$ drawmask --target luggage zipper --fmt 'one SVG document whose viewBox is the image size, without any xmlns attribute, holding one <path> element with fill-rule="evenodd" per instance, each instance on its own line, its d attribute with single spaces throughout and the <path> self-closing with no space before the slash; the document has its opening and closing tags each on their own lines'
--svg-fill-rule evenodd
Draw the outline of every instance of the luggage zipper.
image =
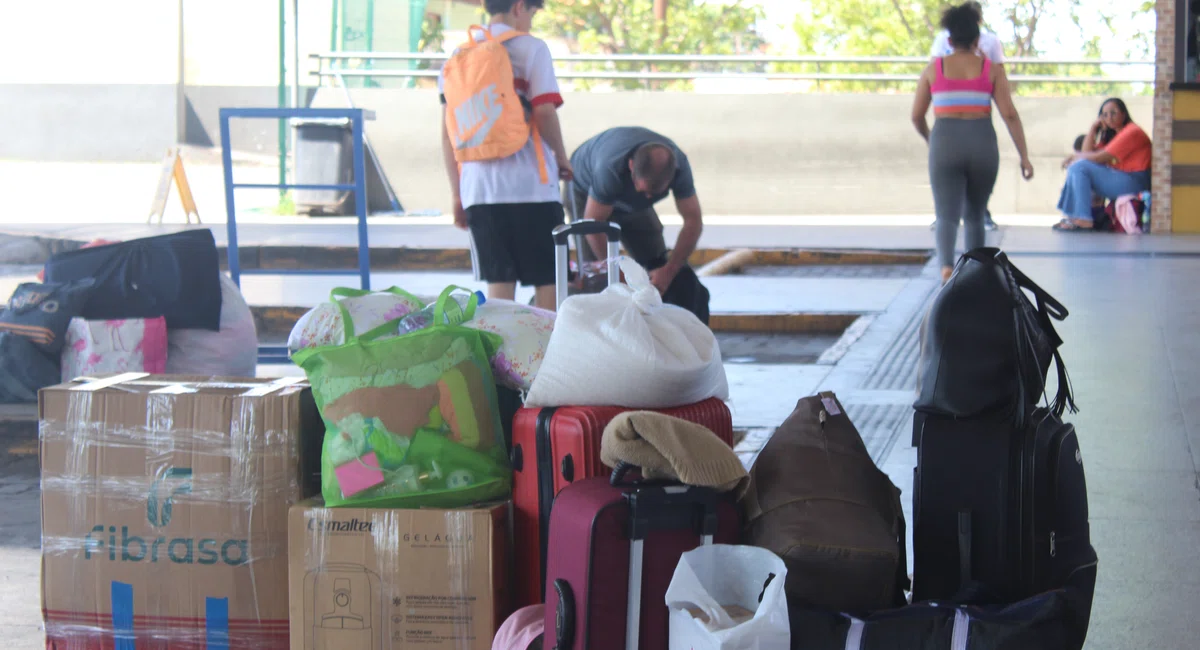
<svg viewBox="0 0 1200 650">
<path fill-rule="evenodd" d="M 538 485 L 538 502 L 540 561 L 540 573 L 544 578 L 547 565 L 549 535 L 550 513 L 554 498 L 554 481 L 555 469 L 553 465 L 553 454 L 551 436 L 551 426 L 556 407 L 548 407 L 540 410 L 536 419 L 535 429 L 536 473 Z M 542 579 L 540 588 L 543 602 L 545 598 L 545 581 Z"/>
<path fill-rule="evenodd" d="M 1055 431 L 1048 447 L 1048 452 L 1046 461 L 1047 483 L 1049 490 L 1050 502 L 1046 511 L 1047 528 L 1049 529 L 1049 558 L 1056 558 L 1057 552 L 1056 532 L 1053 527 L 1057 525 L 1060 519 L 1060 506 L 1061 500 L 1059 492 L 1060 483 L 1059 470 L 1059 464 L 1062 454 L 1062 447 L 1067 434 L 1072 430 L 1071 425 L 1061 422 Z M 1047 566 L 1046 573 L 1052 572 Z"/>
</svg>

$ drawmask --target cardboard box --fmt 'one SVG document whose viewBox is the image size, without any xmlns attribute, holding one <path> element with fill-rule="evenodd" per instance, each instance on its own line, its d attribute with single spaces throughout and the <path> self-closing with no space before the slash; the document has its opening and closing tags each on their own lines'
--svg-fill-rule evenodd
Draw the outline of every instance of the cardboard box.
<svg viewBox="0 0 1200 650">
<path fill-rule="evenodd" d="M 489 650 L 495 633 L 509 612 L 508 536 L 510 504 L 459 510 L 395 510 L 340 507 L 324 508 L 318 498 L 292 507 L 289 534 L 292 650 L 353 650 L 414 647 L 423 650 Z"/>
<path fill-rule="evenodd" d="M 129 373 L 101 378 L 86 378 L 44 390 L 40 393 L 42 505 L 42 598 L 48 648 L 288 648 L 287 515 L 289 506 L 317 492 L 322 425 L 307 384 L 300 380 L 217 379 Z"/>
</svg>

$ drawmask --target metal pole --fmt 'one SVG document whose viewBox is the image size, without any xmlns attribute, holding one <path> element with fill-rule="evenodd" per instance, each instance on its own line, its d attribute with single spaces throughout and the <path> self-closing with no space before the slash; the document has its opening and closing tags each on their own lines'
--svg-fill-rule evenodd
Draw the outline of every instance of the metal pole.
<svg viewBox="0 0 1200 650">
<path fill-rule="evenodd" d="M 364 149 L 364 112 L 360 109 L 352 109 L 352 138 L 356 213 L 358 221 L 359 256 L 359 265 L 361 285 L 361 289 L 370 290 L 370 262 L 367 215 L 368 214 Z"/>
<path fill-rule="evenodd" d="M 286 77 L 286 22 L 285 18 L 286 0 L 279 0 L 279 20 L 278 29 L 279 51 L 278 63 L 279 67 L 277 100 L 278 108 L 282 109 L 287 107 Z M 280 185 L 287 185 L 287 162 L 288 142 L 287 135 L 288 125 L 286 120 L 280 119 L 278 123 L 278 159 L 279 171 L 278 176 Z M 286 194 L 286 189 L 282 188 L 279 191 L 281 200 Z"/>
<path fill-rule="evenodd" d="M 227 265 L 233 282 L 240 287 L 240 258 L 237 233 L 235 199 L 234 195 L 235 191 L 232 165 L 230 127 L 230 116 L 225 113 L 225 109 L 221 109 L 219 113 L 225 198 L 227 213 Z"/>
<path fill-rule="evenodd" d="M 185 36 L 184 21 L 184 0 L 178 0 L 178 61 L 176 99 L 176 117 L 177 121 L 176 130 L 176 138 L 177 144 L 185 144 L 187 139 L 186 124 L 186 105 L 185 50 L 184 40 Z"/>
<path fill-rule="evenodd" d="M 299 25 L 299 0 L 292 0 L 292 42 L 293 46 L 292 67 L 292 89 L 291 106 L 295 109 L 301 108 L 301 88 Z M 298 146 L 298 133 L 296 129 L 291 129 L 291 149 L 294 156 Z M 292 182 L 296 182 L 296 174 L 293 168 L 292 175 Z"/>
<path fill-rule="evenodd" d="M 299 28 L 299 0 L 292 0 L 292 42 L 293 46 L 292 67 L 292 108 L 300 108 L 301 84 Z"/>
<path fill-rule="evenodd" d="M 339 0 L 333 0 L 331 4 L 332 5 L 331 26 L 331 38 L 330 51 L 339 51 L 338 43 L 339 25 Z"/>
<path fill-rule="evenodd" d="M 373 52 L 375 0 L 367 0 L 366 33 L 366 52 Z M 363 82 L 363 87 L 370 87 L 372 83 L 371 77 L 364 77 Z M 370 70 L 374 67 L 372 59 L 365 60 L 365 67 Z"/>
</svg>

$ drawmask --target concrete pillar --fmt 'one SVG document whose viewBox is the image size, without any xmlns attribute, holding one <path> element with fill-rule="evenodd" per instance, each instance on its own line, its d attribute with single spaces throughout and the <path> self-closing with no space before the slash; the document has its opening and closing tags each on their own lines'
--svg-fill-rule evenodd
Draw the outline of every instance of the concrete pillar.
<svg viewBox="0 0 1200 650">
<path fill-rule="evenodd" d="M 1156 0 L 1157 27 L 1156 34 L 1156 68 L 1154 100 L 1152 179 L 1152 203 L 1151 226 L 1154 233 L 1169 233 L 1172 229 L 1172 182 L 1173 94 L 1169 87 L 1175 79 L 1175 56 L 1176 0 Z"/>
</svg>

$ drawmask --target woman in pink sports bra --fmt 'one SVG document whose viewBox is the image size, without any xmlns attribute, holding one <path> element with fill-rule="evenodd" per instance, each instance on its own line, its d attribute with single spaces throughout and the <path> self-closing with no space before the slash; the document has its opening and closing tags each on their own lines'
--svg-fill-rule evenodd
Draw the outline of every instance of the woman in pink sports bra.
<svg viewBox="0 0 1200 650">
<path fill-rule="evenodd" d="M 929 171 L 935 207 L 937 252 L 942 269 L 943 282 L 948 279 L 953 269 L 959 219 L 964 221 L 967 251 L 985 245 L 984 215 L 998 173 L 999 159 L 997 138 L 991 120 L 991 107 L 994 100 L 1019 153 L 1022 175 L 1027 181 L 1033 177 L 1033 168 L 1029 160 L 1022 124 L 1012 99 L 1009 83 L 1002 67 L 993 67 L 988 60 L 975 54 L 980 32 L 978 13 L 969 3 L 949 8 L 942 16 L 941 26 L 948 31 L 953 53 L 934 60 L 921 75 L 913 106 L 912 119 L 917 131 L 929 144 Z M 933 130 L 929 130 L 926 115 L 932 105 L 935 116 Z"/>
</svg>

